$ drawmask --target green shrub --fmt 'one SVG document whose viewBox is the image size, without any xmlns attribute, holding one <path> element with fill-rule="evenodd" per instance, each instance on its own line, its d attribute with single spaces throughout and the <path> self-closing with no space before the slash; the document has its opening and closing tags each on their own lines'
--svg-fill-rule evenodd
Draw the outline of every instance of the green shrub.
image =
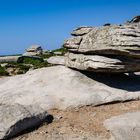
<svg viewBox="0 0 140 140">
<path fill-rule="evenodd" d="M 46 59 L 50 57 L 55 55 L 52 53 L 47 53 L 49 54 L 44 54 L 40 56 L 44 59 Z"/>
<path fill-rule="evenodd" d="M 0 66 L 0 76 L 8 76 L 10 74 L 4 69 L 6 68 L 4 68 Z"/>
<path fill-rule="evenodd" d="M 63 54 L 67 52 L 67 49 L 63 47 L 61 47 L 61 48 L 53 50 L 51 51 L 54 52 L 62 52 Z"/>
<path fill-rule="evenodd" d="M 30 66 L 27 66 L 22 64 L 18 64 L 17 67 L 18 68 L 19 68 L 18 74 L 22 74 L 27 72 L 30 68 Z"/>
<path fill-rule="evenodd" d="M 48 65 L 48 63 L 46 62 L 41 61 L 41 60 L 29 58 L 24 58 L 23 63 L 26 64 L 32 64 L 35 69 L 45 67 L 49 66 Z"/>
</svg>

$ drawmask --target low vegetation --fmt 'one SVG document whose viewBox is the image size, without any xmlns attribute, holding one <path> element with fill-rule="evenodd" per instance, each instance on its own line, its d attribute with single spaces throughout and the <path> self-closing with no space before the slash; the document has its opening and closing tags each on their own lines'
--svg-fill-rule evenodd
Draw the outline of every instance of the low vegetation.
<svg viewBox="0 0 140 140">
<path fill-rule="evenodd" d="M 8 76 L 10 74 L 4 69 L 6 68 L 4 68 L 0 66 L 0 76 Z"/>
<path fill-rule="evenodd" d="M 67 49 L 63 47 L 61 47 L 61 48 L 53 50 L 51 51 L 54 52 L 62 52 L 62 54 L 66 53 L 67 51 Z"/>
<path fill-rule="evenodd" d="M 39 68 L 53 66 L 50 64 L 48 64 L 48 62 L 43 60 L 47 59 L 52 56 L 63 55 L 66 53 L 66 49 L 64 48 L 60 48 L 58 49 L 46 52 L 39 56 L 41 59 L 26 58 L 26 57 L 24 58 L 22 62 L 14 62 L 4 63 L 6 64 L 2 67 L 0 63 L 0 76 L 6 76 L 10 75 L 23 74 L 30 70 L 31 69 L 37 69 Z M 62 52 L 59 54 L 55 54 L 55 52 Z M 16 54 L 18 55 L 12 55 L 14 56 L 18 56 L 22 54 Z"/>
</svg>

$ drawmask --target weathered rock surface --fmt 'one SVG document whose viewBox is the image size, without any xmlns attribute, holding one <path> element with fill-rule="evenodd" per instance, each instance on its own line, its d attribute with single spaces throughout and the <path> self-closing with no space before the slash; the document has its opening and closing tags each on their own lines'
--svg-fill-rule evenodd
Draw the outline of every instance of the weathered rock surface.
<svg viewBox="0 0 140 140">
<path fill-rule="evenodd" d="M 78 33 L 71 33 L 77 36 L 67 40 L 64 44 L 64 47 L 68 48 L 69 50 L 70 51 L 82 53 L 102 55 L 102 54 L 115 55 L 123 55 L 131 57 L 135 57 L 140 58 L 140 22 L 137 23 L 136 23 L 120 26 L 115 25 L 100 27 L 94 27 L 91 29 L 90 27 L 90 31 L 82 35 L 79 32 L 84 29 L 77 29 L 78 31 Z"/>
<path fill-rule="evenodd" d="M 63 66 L 56 66 L 50 67 L 27 72 L 25 75 L 20 75 L 7 78 L 0 78 L 0 104 L 11 104 L 31 105 L 35 105 L 39 106 L 45 110 L 53 108 L 61 109 L 65 109 L 71 107 L 75 107 L 87 105 L 93 105 L 93 106 L 107 103 L 112 102 L 118 101 L 135 100 L 140 98 L 140 81 L 139 76 L 131 77 L 124 75 L 114 75 L 108 76 L 110 75 L 98 74 L 82 73 L 68 68 Z"/>
<path fill-rule="evenodd" d="M 111 132 L 112 136 L 111 140 L 139 140 L 140 138 L 140 112 L 135 112 L 133 113 L 129 113 L 119 116 L 114 117 L 105 121 L 104 124 L 107 129 Z"/>
<path fill-rule="evenodd" d="M 6 56 L 4 57 L 0 57 L 0 63 L 14 62 L 21 62 L 23 60 L 22 56 Z"/>
<path fill-rule="evenodd" d="M 97 72 L 105 72 L 116 73 L 135 72 L 140 71 L 140 39 L 140 23 L 139 16 L 137 16 L 127 23 L 122 25 L 114 25 L 99 27 L 81 27 L 75 30 L 71 33 L 74 37 L 71 38 L 65 41 L 63 46 L 68 49 L 68 51 L 71 53 L 67 55 L 66 62 L 66 66 L 77 69 L 82 70 Z"/>
<path fill-rule="evenodd" d="M 0 105 L 0 139 L 6 139 L 14 136 L 26 129 L 29 128 L 40 125 L 47 117 L 48 116 L 47 112 L 43 110 L 37 106 L 24 106 L 17 104 L 13 105 Z"/>
<path fill-rule="evenodd" d="M 47 109 L 63 109 L 88 105 L 93 105 L 93 106 L 97 105 L 104 104 L 111 102 L 132 100 L 136 100 L 140 99 L 140 84 L 139 86 L 140 80 L 139 75 L 137 75 L 130 77 L 126 75 L 107 75 L 86 73 L 82 73 L 68 68 L 64 66 L 55 66 L 53 67 L 43 68 L 41 69 L 30 71 L 25 74 L 6 78 L 1 78 L 0 81 L 0 126 L 0 137 L 1 139 L 13 136 L 26 129 L 37 125 L 44 120 L 47 114 Z"/>
<path fill-rule="evenodd" d="M 26 52 L 22 55 L 25 56 L 37 56 L 42 54 L 43 52 L 43 50 L 41 46 L 39 45 L 33 45 L 27 49 L 26 48 Z"/>
<path fill-rule="evenodd" d="M 58 55 L 63 55 L 63 52 L 58 52 L 60 51 L 56 52 L 58 51 L 54 52 L 53 53 L 53 54 Z"/>
<path fill-rule="evenodd" d="M 71 35 L 76 36 L 80 36 L 84 35 L 88 33 L 92 30 L 92 27 L 87 27 L 89 26 L 85 27 L 80 27 L 74 30 L 71 34 Z"/>
<path fill-rule="evenodd" d="M 65 65 L 65 57 L 63 56 L 53 56 L 45 60 L 49 63 L 55 65 Z"/>
<path fill-rule="evenodd" d="M 66 61 L 65 65 L 68 67 L 69 67 L 82 70 L 88 71 L 101 72 L 110 73 L 133 72 L 140 71 L 140 59 L 126 58 L 120 57 L 116 57 L 114 58 L 105 56 L 93 55 L 87 55 L 81 54 L 67 53 L 66 56 Z"/>
</svg>

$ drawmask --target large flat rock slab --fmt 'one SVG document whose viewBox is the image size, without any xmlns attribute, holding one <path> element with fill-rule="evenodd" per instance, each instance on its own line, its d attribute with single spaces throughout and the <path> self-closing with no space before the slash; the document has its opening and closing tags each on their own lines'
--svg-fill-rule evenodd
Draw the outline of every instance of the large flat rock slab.
<svg viewBox="0 0 140 140">
<path fill-rule="evenodd" d="M 40 125 L 47 117 L 47 112 L 36 106 L 24 106 L 17 104 L 13 105 L 0 105 L 0 139 L 6 139 L 12 137 L 16 135 L 24 130 Z"/>
<path fill-rule="evenodd" d="M 113 25 L 107 24 L 101 27 L 80 27 L 74 30 L 71 34 L 74 37 L 68 38 L 70 39 L 65 40 L 63 46 L 68 49 L 69 54 L 66 59 L 66 66 L 80 70 L 92 71 L 95 72 L 116 73 L 135 72 L 140 71 L 140 25 L 139 16 L 137 16 L 129 22 L 126 23 L 121 25 Z"/>
<path fill-rule="evenodd" d="M 140 60 L 136 59 L 120 57 L 111 57 L 95 55 L 76 54 L 73 53 L 68 53 L 66 54 L 65 65 L 71 68 L 78 69 L 78 70 L 91 71 L 95 72 L 110 73 L 116 73 L 133 72 L 140 71 Z"/>
<path fill-rule="evenodd" d="M 121 25 L 115 25 L 99 27 L 81 27 L 73 31 L 72 35 L 74 35 L 75 36 L 69 39 L 64 42 L 64 47 L 68 48 L 69 52 L 70 51 L 81 53 L 103 55 L 103 54 L 110 55 L 124 55 L 124 56 L 140 58 L 140 22 L 136 23 L 133 23 Z"/>
<path fill-rule="evenodd" d="M 0 57 L 0 63 L 14 62 L 22 62 L 23 61 L 23 57 L 21 56 L 2 56 L 4 57 Z"/>
<path fill-rule="evenodd" d="M 104 124 L 106 128 L 110 131 L 112 136 L 111 139 L 114 140 L 139 140 L 140 138 L 140 112 L 136 112 L 132 113 L 129 113 L 122 115 L 114 117 L 105 121 Z"/>
<path fill-rule="evenodd" d="M 52 109 L 52 108 L 63 109 L 88 105 L 92 105 L 94 106 L 104 104 L 111 102 L 123 101 L 132 100 L 136 100 L 140 99 L 140 82 L 139 75 L 133 77 L 122 74 L 120 75 L 112 75 L 84 73 L 70 69 L 64 66 L 56 66 L 50 67 L 27 72 L 26 74 L 22 75 L 15 76 L 7 78 L 0 78 L 0 104 L 6 104 L 10 105 L 19 104 L 24 106 L 29 105 L 33 106 L 35 105 L 45 110 Z"/>
<path fill-rule="evenodd" d="M 46 61 L 50 64 L 57 65 L 65 65 L 65 57 L 63 56 L 53 56 L 45 60 Z"/>
</svg>

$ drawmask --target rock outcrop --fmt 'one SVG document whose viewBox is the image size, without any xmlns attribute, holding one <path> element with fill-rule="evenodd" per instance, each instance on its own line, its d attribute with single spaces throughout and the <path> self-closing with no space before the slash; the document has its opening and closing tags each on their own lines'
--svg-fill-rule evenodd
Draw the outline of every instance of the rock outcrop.
<svg viewBox="0 0 140 140">
<path fill-rule="evenodd" d="M 44 68 L 30 71 L 23 75 L 19 75 L 11 77 L 3 78 L 0 79 L 0 135 L 0 139 L 7 138 L 13 136 L 26 129 L 38 124 L 38 123 L 42 122 L 47 114 L 48 109 L 59 109 L 76 108 L 82 106 L 90 105 L 94 106 L 108 103 L 113 102 L 120 102 L 129 100 L 135 100 L 140 99 L 140 80 L 139 76 L 128 76 L 124 74 L 118 75 L 91 74 L 90 72 L 84 73 L 77 71 L 71 69 L 64 66 L 56 66 L 52 67 Z"/>
<path fill-rule="evenodd" d="M 87 71 L 101 72 L 110 73 L 122 73 L 126 72 L 139 71 L 140 69 L 140 60 L 132 58 L 112 57 L 107 57 L 99 55 L 87 55 L 81 54 L 67 53 L 65 62 L 66 66 L 77 69 Z"/>
<path fill-rule="evenodd" d="M 68 49 L 69 52 L 72 53 L 75 58 L 72 59 L 68 56 L 72 56 L 72 54 L 68 55 L 66 63 L 66 66 L 82 70 L 81 68 L 84 67 L 84 70 L 98 72 L 131 72 L 140 71 L 140 23 L 138 19 L 138 18 L 133 19 L 134 20 L 138 22 L 132 22 L 122 25 L 114 25 L 99 27 L 81 27 L 73 31 L 72 34 L 74 37 L 69 39 L 65 41 L 63 46 Z M 103 60 L 107 64 L 109 64 L 111 59 L 112 63 L 113 62 L 111 67 L 107 67 L 109 66 L 104 64 L 101 71 L 100 64 L 104 63 Z M 97 56 L 101 58 L 99 60 L 95 59 L 96 60 L 93 59 Z M 92 56 L 92 60 L 88 60 L 91 64 L 87 63 L 87 58 L 88 59 L 91 58 Z M 98 68 L 98 63 L 100 63 Z M 97 60 L 97 63 L 94 62 Z M 115 70 L 118 69 L 118 71 Z M 108 69 L 107 71 L 105 70 Z"/>
<path fill-rule="evenodd" d="M 26 74 L 7 78 L 0 79 L 0 104 L 20 104 L 25 106 L 28 105 L 36 105 L 46 110 L 51 108 L 64 109 L 71 107 L 74 107 L 88 105 L 98 105 L 107 103 L 115 101 L 122 101 L 138 99 L 140 98 L 140 80 L 137 75 L 135 78 L 124 75 L 106 75 L 86 73 L 82 73 L 68 68 L 64 66 L 54 66 L 52 67 L 44 68 L 27 72 Z"/>
<path fill-rule="evenodd" d="M 41 46 L 39 45 L 33 45 L 27 49 L 26 48 L 26 52 L 22 55 L 25 56 L 37 56 L 42 54 L 43 52 L 43 50 Z"/>
<path fill-rule="evenodd" d="M 0 139 L 5 139 L 10 138 L 16 135 L 24 130 L 40 125 L 44 120 L 47 120 L 48 113 L 37 106 L 25 106 L 17 104 L 13 104 L 15 105 L 0 105 Z"/>
<path fill-rule="evenodd" d="M 58 65 L 65 65 L 65 57 L 63 56 L 53 56 L 49 58 L 44 60 L 45 62 L 46 60 L 49 64 Z"/>
<path fill-rule="evenodd" d="M 111 132 L 111 140 L 139 140 L 140 138 L 140 112 L 134 112 L 132 113 L 128 113 L 123 115 L 117 116 L 107 120 L 104 122 L 104 126 Z"/>
<path fill-rule="evenodd" d="M 21 56 L 3 56 L 5 57 L 0 57 L 0 63 L 14 62 L 22 62 L 23 61 L 23 57 Z"/>
</svg>

